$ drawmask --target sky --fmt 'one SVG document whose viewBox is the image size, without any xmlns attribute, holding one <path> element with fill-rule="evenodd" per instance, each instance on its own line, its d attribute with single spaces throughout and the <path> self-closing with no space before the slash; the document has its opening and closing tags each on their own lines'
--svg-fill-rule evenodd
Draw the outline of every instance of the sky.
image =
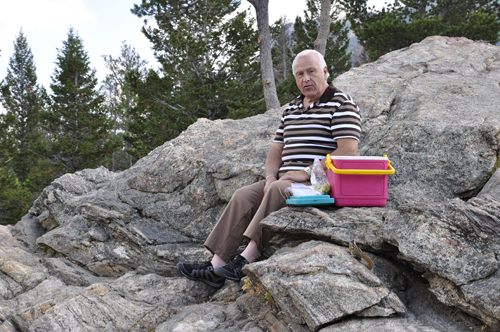
<svg viewBox="0 0 500 332">
<path fill-rule="evenodd" d="M 12 57 L 14 49 L 13 44 L 16 37 L 22 28 L 33 54 L 37 70 L 38 83 L 43 85 L 50 94 L 51 75 L 54 71 L 56 58 L 58 53 L 57 49 L 61 49 L 69 28 L 73 27 L 83 40 L 84 49 L 89 55 L 91 68 L 95 68 L 99 83 L 106 77 L 107 71 L 102 55 L 110 55 L 117 59 L 123 41 L 134 47 L 141 57 L 149 62 L 150 67 L 157 68 L 157 64 L 150 43 L 140 31 L 144 20 L 132 14 L 130 10 L 136 2 L 140 4 L 141 0 L 18 0 L 14 1 L 3 1 L 0 13 L 0 81 L 5 78 L 10 57 Z M 297 15 L 303 16 L 303 12 L 306 6 L 306 0 L 269 0 L 269 20 L 271 24 L 283 16 L 287 16 L 290 21 L 294 20 Z M 369 0 L 368 4 L 381 8 L 386 0 Z M 248 1 L 241 0 L 241 10 L 251 7 L 251 14 L 256 13 Z"/>
</svg>

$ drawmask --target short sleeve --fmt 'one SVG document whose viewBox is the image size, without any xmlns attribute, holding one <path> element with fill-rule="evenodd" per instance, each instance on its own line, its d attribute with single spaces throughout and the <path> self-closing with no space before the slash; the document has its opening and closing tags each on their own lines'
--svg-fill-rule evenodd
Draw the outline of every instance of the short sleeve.
<svg viewBox="0 0 500 332">
<path fill-rule="evenodd" d="M 333 112 L 331 122 L 331 128 L 332 136 L 335 141 L 341 138 L 352 138 L 358 141 L 360 140 L 361 132 L 361 117 L 358 106 L 355 104 L 350 97 L 345 99 L 337 109 Z"/>
<path fill-rule="evenodd" d="M 284 120 L 286 115 L 286 111 L 285 110 L 282 114 L 279 128 L 278 129 L 276 132 L 275 137 L 273 143 L 275 142 L 280 143 L 285 143 L 284 140 Z"/>
</svg>

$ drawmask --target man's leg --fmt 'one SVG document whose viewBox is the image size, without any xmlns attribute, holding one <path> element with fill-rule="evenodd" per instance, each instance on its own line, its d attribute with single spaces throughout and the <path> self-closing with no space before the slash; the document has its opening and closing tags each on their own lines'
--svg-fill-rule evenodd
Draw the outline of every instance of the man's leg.
<svg viewBox="0 0 500 332">
<path fill-rule="evenodd" d="M 204 243 L 205 247 L 224 261 L 228 263 L 231 259 L 230 253 L 235 252 L 244 238 L 243 234 L 254 216 L 258 210 L 264 195 L 265 181 L 260 181 L 256 183 L 239 189 L 234 193 L 230 201 L 226 207 L 218 222 Z"/>
<path fill-rule="evenodd" d="M 243 234 L 246 239 L 255 241 L 258 249 L 260 253 L 268 243 L 271 238 L 271 233 L 260 225 L 260 222 L 271 213 L 280 209 L 286 206 L 286 200 L 285 189 L 291 186 L 292 181 L 286 180 L 279 180 L 272 183 L 269 187 L 257 211 Z"/>
<path fill-rule="evenodd" d="M 190 279 L 202 281 L 214 287 L 223 287 L 226 278 L 215 274 L 213 269 L 218 267 L 223 266 L 230 261 L 230 253 L 236 251 L 244 238 L 243 233 L 252 219 L 259 206 L 264 195 L 263 191 L 265 186 L 265 180 L 260 182 L 238 189 L 233 195 L 216 225 L 207 239 L 205 245 L 214 255 L 212 261 L 201 265 L 197 265 L 182 263 L 177 265 L 181 274 Z"/>
<path fill-rule="evenodd" d="M 231 280 L 238 281 L 243 277 L 242 267 L 247 264 L 254 261 L 268 243 L 271 237 L 271 233 L 260 225 L 260 222 L 271 213 L 280 209 L 286 205 L 286 198 L 284 190 L 291 186 L 291 181 L 284 180 L 282 181 L 276 181 L 271 184 L 263 198 L 261 203 L 255 214 L 248 225 L 243 235 L 249 242 L 248 246 L 241 254 L 236 256 L 231 262 L 221 267 L 214 268 L 216 274 Z"/>
</svg>

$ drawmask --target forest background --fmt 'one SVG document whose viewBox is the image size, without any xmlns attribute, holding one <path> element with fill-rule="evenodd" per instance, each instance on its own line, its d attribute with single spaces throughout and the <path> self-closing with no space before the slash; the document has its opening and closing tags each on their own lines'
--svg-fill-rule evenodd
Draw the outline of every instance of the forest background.
<svg viewBox="0 0 500 332">
<path fill-rule="evenodd" d="M 133 46 L 123 41 L 119 56 L 103 55 L 107 74 L 102 82 L 98 82 L 96 70 L 92 68 L 82 37 L 70 26 L 58 52 L 48 88 L 39 84 L 35 62 L 27 37 L 22 30 L 15 37 L 13 55 L 0 54 L 9 58 L 6 74 L 0 84 L 0 99 L 3 109 L 0 119 L 0 224 L 16 223 L 27 211 L 31 203 L 52 180 L 66 173 L 103 166 L 115 172 L 125 170 L 156 147 L 175 137 L 199 118 L 218 119 L 248 117 L 282 105 L 299 94 L 292 73 L 291 62 L 296 54 L 305 49 L 316 49 L 325 55 L 331 79 L 356 66 L 375 60 L 388 52 L 408 46 L 431 35 L 462 36 L 495 44 L 499 42 L 500 24 L 499 1 L 475 0 L 404 0 L 391 2 L 380 9 L 369 7 L 366 0 L 304 0 L 306 6 L 303 14 L 292 19 L 284 17 L 269 23 L 268 0 L 248 0 L 253 7 L 243 11 L 239 0 L 145 0 L 131 8 L 131 14 L 145 21 L 142 32 L 152 47 L 156 61 L 154 69 L 143 59 Z M 357 40 L 362 47 L 353 57 L 349 43 Z"/>
</svg>

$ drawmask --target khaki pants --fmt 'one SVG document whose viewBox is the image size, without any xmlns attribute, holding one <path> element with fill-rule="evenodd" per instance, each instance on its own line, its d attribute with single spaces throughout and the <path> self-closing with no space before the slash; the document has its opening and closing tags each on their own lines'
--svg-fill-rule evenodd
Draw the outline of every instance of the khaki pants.
<svg viewBox="0 0 500 332">
<path fill-rule="evenodd" d="M 231 261 L 230 253 L 235 252 L 244 238 L 255 241 L 260 252 L 266 246 L 271 238 L 271 233 L 260 225 L 260 221 L 273 212 L 283 208 L 286 204 L 284 190 L 291 185 L 292 181 L 286 180 L 274 181 L 269 187 L 265 195 L 264 190 L 266 181 L 263 180 L 254 184 L 238 189 L 233 195 L 216 225 L 203 245 L 213 253 L 217 255 L 227 262 Z"/>
</svg>

